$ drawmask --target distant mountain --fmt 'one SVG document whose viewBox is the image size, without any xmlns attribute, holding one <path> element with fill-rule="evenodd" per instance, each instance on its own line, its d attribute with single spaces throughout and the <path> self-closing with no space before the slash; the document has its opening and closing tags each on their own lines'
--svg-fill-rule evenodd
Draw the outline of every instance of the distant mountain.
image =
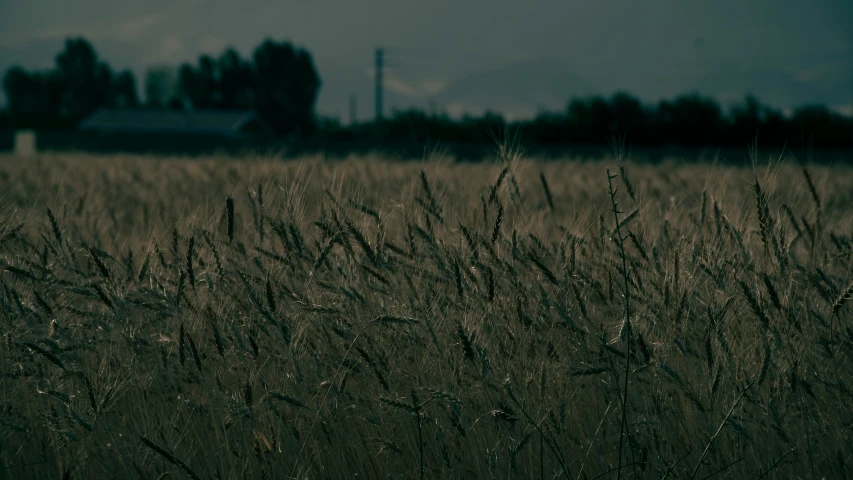
<svg viewBox="0 0 853 480">
<path fill-rule="evenodd" d="M 718 69 L 700 76 L 691 82 L 695 85 L 695 89 L 705 95 L 715 96 L 723 105 L 742 100 L 746 93 L 752 93 L 764 103 L 777 108 L 787 108 L 811 104 L 822 104 L 832 106 L 852 103 L 851 96 L 850 72 L 831 64 L 791 73 L 779 70 L 765 69 Z"/>
<path fill-rule="evenodd" d="M 575 73 L 562 62 L 548 59 L 536 59 L 512 64 L 465 75 L 451 82 L 441 91 L 430 98 L 439 106 L 447 109 L 451 115 L 460 114 L 466 111 L 476 114 L 488 109 L 513 117 L 527 117 L 535 115 L 540 110 L 563 110 L 572 96 L 585 96 L 597 93 L 597 89 Z"/>
<path fill-rule="evenodd" d="M 387 116 L 395 109 L 419 108 L 427 110 L 434 107 L 455 117 L 468 113 L 478 115 L 488 110 L 502 114 L 509 118 L 531 117 L 543 109 L 552 111 L 563 110 L 571 97 L 597 93 L 596 89 L 561 62 L 541 59 L 522 62 L 463 75 L 446 83 L 442 88 L 426 89 L 422 79 L 397 78 L 392 71 L 386 74 L 386 87 L 384 91 L 384 110 Z M 345 123 L 348 119 L 349 94 L 356 93 L 358 118 L 362 120 L 372 119 L 374 114 L 374 87 L 372 75 L 365 69 L 341 69 L 325 71 L 319 66 L 323 80 L 318 106 L 320 113 L 337 116 Z"/>
<path fill-rule="evenodd" d="M 346 125 L 349 120 L 349 108 L 350 96 L 354 94 L 356 98 L 356 113 L 359 121 L 368 121 L 373 119 L 375 114 L 375 89 L 373 76 L 369 69 L 352 67 L 326 68 L 321 64 L 316 65 L 322 81 L 316 109 L 322 115 L 336 117 Z M 390 115 L 393 109 L 404 109 L 413 107 L 425 108 L 426 104 L 416 95 L 401 93 L 387 84 L 383 96 L 383 110 L 385 115 Z"/>
</svg>

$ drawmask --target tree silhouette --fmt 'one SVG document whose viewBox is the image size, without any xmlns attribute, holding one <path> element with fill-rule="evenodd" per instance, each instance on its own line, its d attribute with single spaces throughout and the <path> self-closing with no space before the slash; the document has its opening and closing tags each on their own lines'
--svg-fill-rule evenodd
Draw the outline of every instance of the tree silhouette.
<svg viewBox="0 0 853 480">
<path fill-rule="evenodd" d="M 74 125 L 100 107 L 109 106 L 136 107 L 138 103 L 135 78 L 131 71 L 125 70 L 115 75 L 107 64 L 100 61 L 92 45 L 83 37 L 67 39 L 61 52 L 55 56 L 55 69 L 44 72 L 28 72 L 20 67 L 13 67 L 7 70 L 3 78 L 3 87 L 8 100 L 8 122 L 25 127 L 60 127 L 67 128 Z"/>
<path fill-rule="evenodd" d="M 703 97 L 696 93 L 677 96 L 673 101 L 663 101 L 659 104 L 657 114 L 657 124 L 661 137 L 667 141 L 689 146 L 713 145 L 717 141 L 720 130 L 724 125 L 721 109 L 715 100 Z"/>
<path fill-rule="evenodd" d="M 199 58 L 197 67 L 186 64 L 182 65 L 179 71 L 178 89 L 182 98 L 190 102 L 193 107 L 198 108 L 231 109 L 247 109 L 254 108 L 254 101 L 255 79 L 251 64 L 244 61 L 236 50 L 229 48 L 216 61 L 210 55 L 203 55 Z"/>
<path fill-rule="evenodd" d="M 254 107 L 254 75 L 251 64 L 243 60 L 237 51 L 228 47 L 216 61 L 218 84 L 218 107 L 228 109 L 247 109 Z"/>
<path fill-rule="evenodd" d="M 542 112 L 534 120 L 508 123 L 496 112 L 454 120 L 445 115 L 433 115 L 414 108 L 396 112 L 383 123 L 381 138 L 390 143 L 445 141 L 463 143 L 488 143 L 491 135 L 506 130 L 517 132 L 517 139 L 532 146 L 567 145 L 607 145 L 614 133 L 626 134 L 632 145 L 650 147 L 674 144 L 689 147 L 726 146 L 742 147 L 758 135 L 762 145 L 827 148 L 849 148 L 853 120 L 819 105 L 799 107 L 789 116 L 762 104 L 751 94 L 724 115 L 717 101 L 692 92 L 648 106 L 627 92 L 618 92 L 607 98 L 600 96 L 572 99 L 562 112 Z M 277 134 L 311 136 L 320 126 L 324 131 L 316 139 L 336 139 L 357 144 L 375 133 L 374 125 L 343 126 L 315 118 L 314 108 L 322 84 L 310 53 L 289 43 L 265 39 L 246 60 L 234 48 L 226 48 L 219 56 L 201 55 L 195 64 L 185 63 L 177 69 L 162 66 L 149 68 L 145 78 L 146 104 L 152 107 L 184 108 L 187 104 L 200 109 L 255 109 Z M 7 70 L 1 82 L 9 104 L 0 116 L 1 124 L 29 128 L 69 128 L 101 106 L 135 107 L 139 104 L 134 76 L 129 70 L 114 73 L 85 38 L 68 38 L 55 60 L 54 70 L 31 73 L 18 66 Z"/>
<path fill-rule="evenodd" d="M 251 62 L 243 60 L 235 49 L 229 47 L 216 60 L 208 55 L 202 55 L 195 66 L 183 63 L 178 74 L 178 91 L 180 96 L 195 108 L 204 109 L 255 109 L 278 134 L 289 134 L 293 133 L 310 134 L 316 129 L 314 109 L 320 86 L 320 79 L 309 53 L 286 42 L 277 42 L 267 39 L 254 50 Z"/>
<path fill-rule="evenodd" d="M 611 134 L 617 130 L 618 126 L 614 121 L 613 115 L 609 104 L 603 97 L 596 96 L 586 99 L 574 99 L 570 102 L 566 113 L 568 130 L 568 134 L 572 141 L 583 143 L 606 143 Z"/>
<path fill-rule="evenodd" d="M 611 97 L 610 108 L 612 121 L 617 131 L 625 134 L 630 137 L 636 137 L 643 138 L 648 136 L 649 124 L 649 115 L 639 99 L 625 92 L 618 92 Z"/>
<path fill-rule="evenodd" d="M 144 84 L 145 96 L 145 102 L 148 106 L 164 108 L 168 106 L 173 99 L 178 95 L 177 72 L 172 67 L 166 66 L 149 67 L 146 71 Z"/>
<path fill-rule="evenodd" d="M 204 109 L 215 108 L 217 103 L 216 93 L 215 62 L 209 55 L 202 55 L 198 61 L 198 66 L 195 68 L 188 64 L 184 64 L 180 67 L 178 85 L 179 83 L 179 90 L 184 99 L 188 100 L 194 108 Z"/>
<path fill-rule="evenodd" d="M 40 120 L 45 122 L 56 121 L 59 117 L 59 103 L 62 93 L 60 82 L 56 74 L 52 73 L 30 73 L 19 67 L 13 67 L 6 71 L 3 80 L 3 87 L 8 100 L 7 110 L 10 117 L 17 120 L 26 126 L 32 126 Z"/>
<path fill-rule="evenodd" d="M 57 55 L 55 61 L 57 74 L 62 87 L 62 93 L 60 101 L 60 115 L 73 121 L 78 121 L 89 115 L 99 107 L 111 104 L 113 99 L 112 74 L 110 67 L 99 61 L 96 52 L 88 41 L 83 38 L 66 39 L 64 50 Z"/>
<path fill-rule="evenodd" d="M 792 128 L 798 137 L 798 144 L 805 149 L 816 144 L 824 144 L 828 143 L 841 145 L 848 144 L 850 140 L 851 122 L 840 115 L 831 111 L 823 105 L 805 105 L 794 110 L 791 119 Z"/>
<path fill-rule="evenodd" d="M 267 39 L 253 52 L 253 62 L 256 81 L 255 88 L 255 104 L 258 111 L 277 132 L 282 134 L 295 133 L 309 134 L 314 128 L 314 108 L 321 84 L 320 78 L 316 70 L 310 53 L 304 50 L 294 48 L 290 43 L 284 42 L 278 43 Z"/>
<path fill-rule="evenodd" d="M 136 83 L 135 78 L 132 72 L 128 70 L 124 70 L 114 77 L 112 81 L 111 99 L 110 103 L 120 107 L 136 107 L 140 104 L 137 94 Z"/>
</svg>

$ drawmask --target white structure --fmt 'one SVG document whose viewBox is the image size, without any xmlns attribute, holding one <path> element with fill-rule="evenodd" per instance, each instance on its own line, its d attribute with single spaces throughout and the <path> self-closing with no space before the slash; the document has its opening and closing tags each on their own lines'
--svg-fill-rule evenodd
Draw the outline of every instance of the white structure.
<svg viewBox="0 0 853 480">
<path fill-rule="evenodd" d="M 34 131 L 30 130 L 21 130 L 15 132 L 15 137 L 14 152 L 16 156 L 29 158 L 35 156 L 37 152 L 36 143 L 36 135 Z"/>
</svg>

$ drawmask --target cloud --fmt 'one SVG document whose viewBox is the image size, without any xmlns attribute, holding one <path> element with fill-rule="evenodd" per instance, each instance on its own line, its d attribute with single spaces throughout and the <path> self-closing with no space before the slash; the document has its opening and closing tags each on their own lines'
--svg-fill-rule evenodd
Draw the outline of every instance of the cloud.
<svg viewBox="0 0 853 480">
<path fill-rule="evenodd" d="M 39 41 L 59 39 L 81 35 L 91 41 L 108 40 L 115 40 L 129 42 L 136 41 L 144 37 L 151 30 L 163 24 L 173 12 L 169 10 L 162 10 L 148 14 L 135 16 L 123 21 L 103 23 L 88 23 L 68 24 L 37 29 L 23 34 L 0 37 L 0 47 L 15 47 Z"/>
<path fill-rule="evenodd" d="M 842 69 L 843 65 L 836 63 L 828 63 L 811 68 L 799 70 L 794 73 L 794 78 L 803 82 L 808 82 L 820 79 L 829 75 L 836 74 Z"/>
<path fill-rule="evenodd" d="M 37 30 L 23 35 L 15 36 L 10 36 L 0 37 L 0 47 L 12 48 L 40 41 L 64 38 L 68 36 L 78 34 L 74 32 L 90 31 L 92 26 L 78 25 L 76 26 L 68 26 L 54 27 Z"/>
<path fill-rule="evenodd" d="M 415 99 L 421 99 L 442 92 L 447 86 L 449 82 L 445 80 L 428 78 L 412 80 L 402 78 L 386 70 L 383 74 L 383 85 L 389 91 L 403 95 Z M 375 77 L 375 73 L 373 68 L 366 68 L 363 74 L 372 81 Z"/>
<path fill-rule="evenodd" d="M 445 80 L 431 79 L 426 79 L 421 81 L 421 90 L 428 95 L 433 95 L 439 93 L 445 89 L 449 83 L 449 82 Z"/>
<path fill-rule="evenodd" d="M 853 116 L 853 104 L 850 104 L 846 105 L 836 105 L 831 109 L 845 116 Z"/>
<path fill-rule="evenodd" d="M 166 12 L 160 11 L 121 23 L 115 27 L 111 35 L 117 39 L 127 41 L 135 40 L 142 36 L 148 31 L 162 24 L 166 18 Z"/>
<path fill-rule="evenodd" d="M 172 35 L 161 37 L 158 42 L 154 43 L 155 48 L 146 49 L 146 53 L 136 62 L 142 65 L 167 64 L 175 64 L 185 60 L 187 56 L 187 49 L 185 44 L 180 37 Z"/>
<path fill-rule="evenodd" d="M 383 79 L 384 87 L 391 91 L 414 98 L 419 98 L 423 96 L 423 94 L 419 88 L 415 85 L 410 84 L 403 80 L 392 75 L 388 75 L 386 74 Z"/>
<path fill-rule="evenodd" d="M 214 36 L 210 35 L 206 35 L 200 40 L 199 45 L 201 51 L 211 55 L 215 55 L 221 52 L 225 49 L 227 45 L 226 41 L 219 37 Z"/>
</svg>

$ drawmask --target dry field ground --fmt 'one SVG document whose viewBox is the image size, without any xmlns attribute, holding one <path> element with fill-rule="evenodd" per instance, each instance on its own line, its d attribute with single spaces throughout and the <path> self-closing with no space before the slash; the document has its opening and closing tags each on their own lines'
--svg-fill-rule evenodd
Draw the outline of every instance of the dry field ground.
<svg viewBox="0 0 853 480">
<path fill-rule="evenodd" d="M 795 159 L 760 158 L 756 169 L 670 162 L 656 167 L 632 163 L 539 162 L 512 157 L 486 165 L 459 165 L 437 160 L 401 164 L 374 158 L 334 162 L 50 155 L 30 160 L 0 158 L 0 479 L 312 478 L 853 478 L 853 185 L 851 167 L 801 166 Z"/>
</svg>

